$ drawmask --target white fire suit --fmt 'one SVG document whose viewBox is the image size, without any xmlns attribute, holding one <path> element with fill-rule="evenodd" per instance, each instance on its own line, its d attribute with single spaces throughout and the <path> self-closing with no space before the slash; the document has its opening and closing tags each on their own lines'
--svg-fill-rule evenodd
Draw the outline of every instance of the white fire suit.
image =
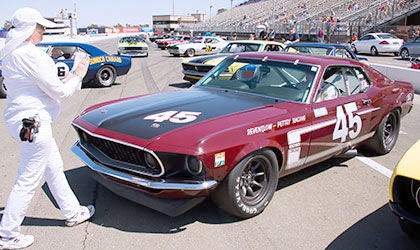
<svg viewBox="0 0 420 250">
<path fill-rule="evenodd" d="M 80 205 L 69 185 L 63 171 L 63 163 L 51 129 L 51 124 L 60 112 L 60 99 L 71 96 L 75 90 L 80 89 L 81 81 L 80 77 L 73 77 L 65 83 L 61 82 L 57 75 L 57 70 L 52 59 L 46 53 L 29 42 L 24 42 L 3 59 L 2 66 L 4 81 L 7 91 L 7 106 L 4 112 L 4 119 L 9 132 L 15 140 L 20 143 L 20 159 L 18 167 L 18 175 L 8 199 L 0 225 L 0 237 L 15 237 L 19 234 L 20 228 L 30 202 L 43 176 L 45 177 L 47 183 L 65 218 L 70 219 L 80 211 Z M 22 119 L 35 116 L 39 117 L 40 125 L 32 143 L 20 141 L 19 134 L 22 125 Z"/>
</svg>

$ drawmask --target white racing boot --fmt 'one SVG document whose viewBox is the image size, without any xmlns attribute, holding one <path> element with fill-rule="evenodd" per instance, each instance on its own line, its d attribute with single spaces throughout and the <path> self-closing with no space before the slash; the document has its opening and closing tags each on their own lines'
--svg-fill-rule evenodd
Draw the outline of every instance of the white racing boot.
<svg viewBox="0 0 420 250">
<path fill-rule="evenodd" d="M 0 237 L 0 249 L 20 249 L 25 248 L 33 244 L 34 240 L 34 237 L 31 235 L 27 235 L 19 234 L 18 236 L 11 238 Z"/>
<path fill-rule="evenodd" d="M 93 205 L 89 205 L 87 206 L 80 206 L 81 210 L 77 215 L 70 219 L 66 220 L 65 225 L 71 227 L 77 225 L 86 221 L 91 218 L 94 214 L 95 213 L 95 209 Z"/>
</svg>

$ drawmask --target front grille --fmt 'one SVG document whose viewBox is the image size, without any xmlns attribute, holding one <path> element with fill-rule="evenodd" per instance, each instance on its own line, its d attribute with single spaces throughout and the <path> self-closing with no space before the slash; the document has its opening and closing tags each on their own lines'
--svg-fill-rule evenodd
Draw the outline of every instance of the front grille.
<svg viewBox="0 0 420 250">
<path fill-rule="evenodd" d="M 405 177 L 401 176 L 397 176 L 394 181 L 393 187 L 393 191 L 394 201 L 399 204 L 406 210 L 414 214 L 420 214 L 420 181 Z"/>
<path fill-rule="evenodd" d="M 188 64 L 182 64 L 184 70 L 191 70 L 195 71 L 195 66 Z"/>
<path fill-rule="evenodd" d="M 162 174 L 162 170 L 159 165 L 151 166 L 145 162 L 145 151 L 137 148 L 118 143 L 108 140 L 93 136 L 80 129 L 77 129 L 80 139 L 83 145 L 93 146 L 94 147 L 108 157 L 117 162 L 113 162 L 113 167 L 120 166 L 122 170 L 136 172 L 154 176 Z M 124 163 L 128 163 L 130 165 L 125 165 Z"/>
<path fill-rule="evenodd" d="M 131 51 L 134 50 L 145 50 L 148 48 L 144 47 L 123 47 L 122 50 L 130 51 L 131 49 Z"/>
<path fill-rule="evenodd" d="M 188 64 L 184 63 L 186 64 L 182 64 L 184 70 L 194 71 L 207 73 L 208 72 L 215 66 L 211 65 L 194 65 Z"/>
</svg>

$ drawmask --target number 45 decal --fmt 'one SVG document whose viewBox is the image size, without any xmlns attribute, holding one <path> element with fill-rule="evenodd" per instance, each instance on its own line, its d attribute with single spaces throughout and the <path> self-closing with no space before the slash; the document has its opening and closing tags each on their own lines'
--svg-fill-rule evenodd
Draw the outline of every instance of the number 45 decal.
<svg viewBox="0 0 420 250">
<path fill-rule="evenodd" d="M 173 123 L 188 123 L 193 121 L 197 119 L 197 118 L 201 113 L 202 112 L 176 111 L 167 111 L 162 113 L 154 114 L 145 117 L 144 120 L 153 120 L 153 121 L 158 123 L 163 122 L 168 120 Z"/>
<path fill-rule="evenodd" d="M 348 125 L 347 120 L 342 106 L 337 106 L 337 112 L 336 110 L 337 120 L 334 130 L 333 135 L 333 140 L 341 138 L 341 142 L 345 142 L 348 134 L 351 140 L 358 136 L 361 130 L 362 126 L 362 122 L 361 117 L 352 113 L 358 110 L 355 102 L 351 102 L 353 103 L 344 104 L 344 108 L 348 116 Z M 348 130 L 355 127 L 357 127 L 353 130 Z"/>
</svg>

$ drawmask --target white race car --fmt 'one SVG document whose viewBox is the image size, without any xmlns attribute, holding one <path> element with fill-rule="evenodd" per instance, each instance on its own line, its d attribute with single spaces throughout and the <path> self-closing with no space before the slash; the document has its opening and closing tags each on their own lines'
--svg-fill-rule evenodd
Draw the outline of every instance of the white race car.
<svg viewBox="0 0 420 250">
<path fill-rule="evenodd" d="M 169 53 L 175 56 L 184 55 L 190 57 L 197 55 L 206 55 L 218 53 L 228 44 L 228 42 L 219 37 L 204 37 L 200 37 L 196 38 L 189 42 L 185 43 L 178 44 L 170 46 L 166 46 Z"/>
</svg>

